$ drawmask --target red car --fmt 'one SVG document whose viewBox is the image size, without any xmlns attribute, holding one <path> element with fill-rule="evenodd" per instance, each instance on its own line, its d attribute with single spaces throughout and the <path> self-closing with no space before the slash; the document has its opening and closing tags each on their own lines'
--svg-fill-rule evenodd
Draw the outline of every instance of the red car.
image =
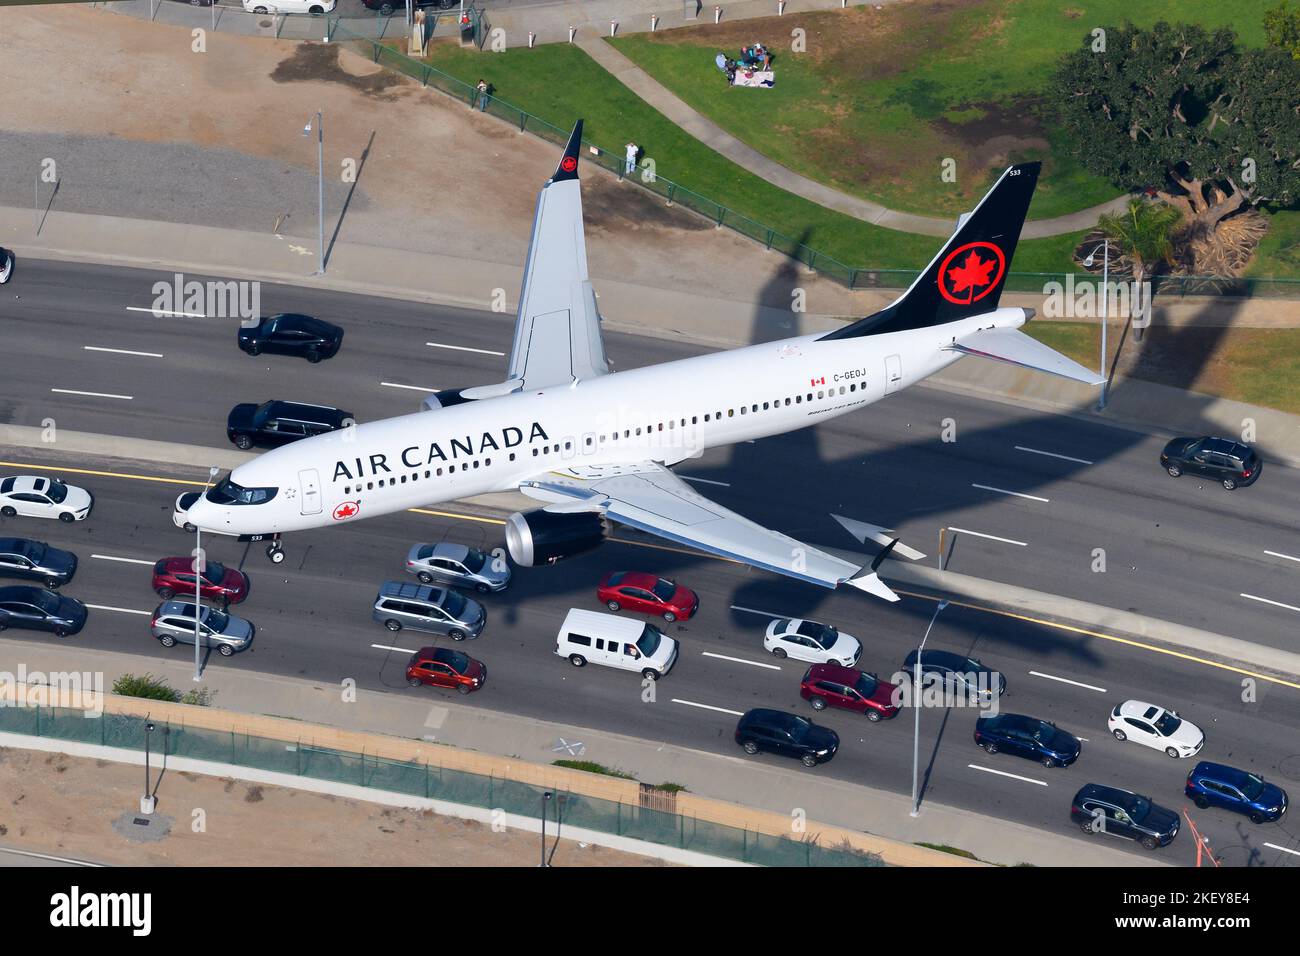
<svg viewBox="0 0 1300 956">
<path fill-rule="evenodd" d="M 481 662 L 457 650 L 427 646 L 415 652 L 409 660 L 406 670 L 407 683 L 416 687 L 424 685 L 453 688 L 463 695 L 481 689 L 486 679 L 486 666 Z"/>
<path fill-rule="evenodd" d="M 247 597 L 249 590 L 249 578 L 245 573 L 210 560 L 206 564 L 199 589 L 200 597 L 220 601 L 226 604 L 238 604 Z M 152 587 L 162 599 L 168 600 L 177 595 L 193 597 L 195 590 L 194 557 L 172 557 L 159 560 L 153 567 Z"/>
<path fill-rule="evenodd" d="M 835 664 L 825 663 L 811 666 L 802 679 L 800 695 L 809 701 L 815 710 L 821 710 L 829 706 L 846 709 L 865 714 L 867 719 L 874 722 L 896 716 L 900 709 L 895 702 L 896 685 L 878 679 L 875 675 Z"/>
<path fill-rule="evenodd" d="M 612 612 L 624 609 L 661 616 L 668 622 L 688 619 L 695 614 L 699 605 L 698 595 L 690 589 L 649 573 L 630 571 L 608 572 L 601 580 L 597 589 L 597 596 Z"/>
</svg>

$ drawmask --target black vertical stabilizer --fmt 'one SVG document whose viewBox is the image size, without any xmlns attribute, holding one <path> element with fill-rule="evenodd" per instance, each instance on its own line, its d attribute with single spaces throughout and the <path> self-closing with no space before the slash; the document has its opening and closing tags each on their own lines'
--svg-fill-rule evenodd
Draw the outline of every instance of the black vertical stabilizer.
<svg viewBox="0 0 1300 956">
<path fill-rule="evenodd" d="M 582 138 L 583 120 L 579 119 L 576 123 L 569 139 L 564 153 L 555 173 L 551 178 L 551 182 L 557 182 L 578 179 L 578 164 Z"/>
<path fill-rule="evenodd" d="M 821 337 L 822 341 L 925 328 L 996 310 L 1042 164 L 1037 162 L 1009 167 L 914 283 L 900 298 L 883 310 Z"/>
</svg>

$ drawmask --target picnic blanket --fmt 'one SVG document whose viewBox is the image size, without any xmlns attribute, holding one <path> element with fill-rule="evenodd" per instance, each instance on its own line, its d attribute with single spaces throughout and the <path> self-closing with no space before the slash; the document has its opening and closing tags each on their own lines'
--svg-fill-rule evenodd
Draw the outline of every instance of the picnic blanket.
<svg viewBox="0 0 1300 956">
<path fill-rule="evenodd" d="M 735 75 L 734 85 L 748 87 L 770 87 L 774 86 L 775 75 L 773 70 L 757 71 L 738 69 Z"/>
</svg>

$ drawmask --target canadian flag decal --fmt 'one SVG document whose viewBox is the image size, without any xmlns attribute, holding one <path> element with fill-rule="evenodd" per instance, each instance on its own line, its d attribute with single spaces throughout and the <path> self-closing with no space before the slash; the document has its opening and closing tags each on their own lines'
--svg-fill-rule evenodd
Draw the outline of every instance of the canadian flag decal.
<svg viewBox="0 0 1300 956">
<path fill-rule="evenodd" d="M 821 385 L 825 385 L 825 378 L 824 376 L 815 378 L 810 379 L 810 385 L 813 386 Z"/>
</svg>

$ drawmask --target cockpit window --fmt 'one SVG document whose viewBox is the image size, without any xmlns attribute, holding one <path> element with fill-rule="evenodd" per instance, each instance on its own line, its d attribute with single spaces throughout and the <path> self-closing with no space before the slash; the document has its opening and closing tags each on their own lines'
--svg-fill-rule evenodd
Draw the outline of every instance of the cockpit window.
<svg viewBox="0 0 1300 956">
<path fill-rule="evenodd" d="M 237 484 L 227 477 L 217 484 L 207 492 L 206 499 L 214 504 L 223 505 L 248 505 L 265 503 L 273 499 L 278 492 L 278 488 L 247 488 Z"/>
</svg>

